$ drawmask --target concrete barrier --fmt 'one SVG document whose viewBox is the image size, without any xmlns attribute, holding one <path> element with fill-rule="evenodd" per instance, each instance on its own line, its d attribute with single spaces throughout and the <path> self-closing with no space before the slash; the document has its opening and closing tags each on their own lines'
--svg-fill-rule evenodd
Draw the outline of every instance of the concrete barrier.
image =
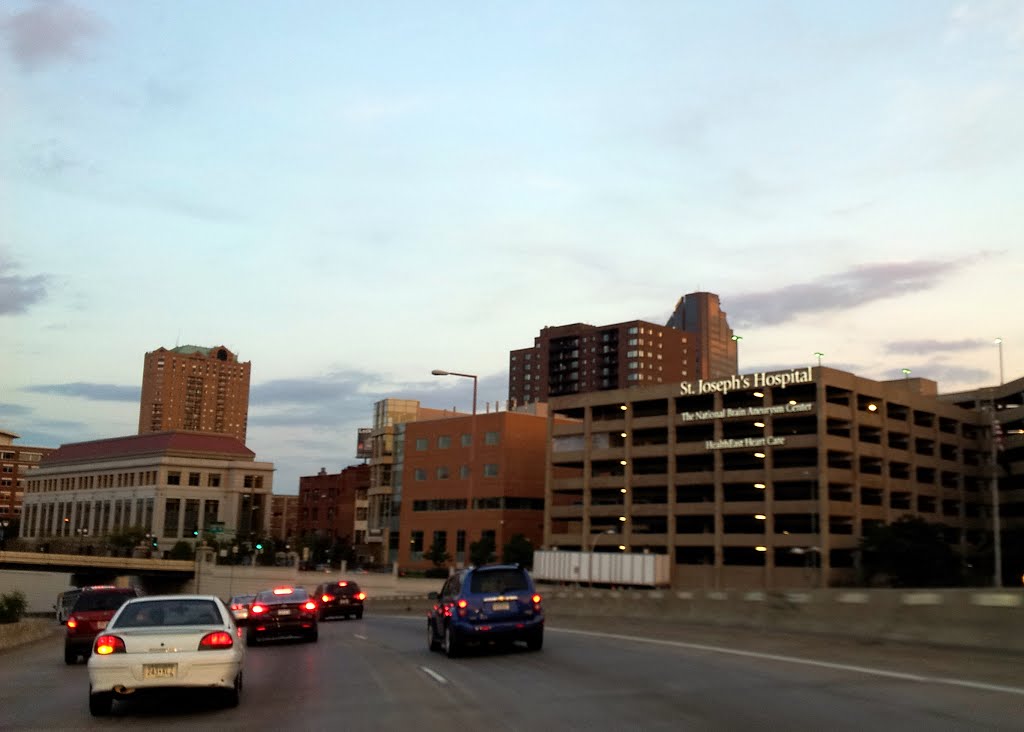
<svg viewBox="0 0 1024 732">
<path fill-rule="evenodd" d="M 921 591 L 883 589 L 860 590 L 770 591 L 677 591 L 611 590 L 540 586 L 548 619 L 563 617 L 656 619 L 661 621 L 850 638 L 868 642 L 887 641 L 1024 653 L 1024 591 L 931 590 Z M 367 600 L 367 613 L 425 615 L 434 602 L 424 594 L 413 594 L 372 597 Z"/>
<path fill-rule="evenodd" d="M 62 632 L 63 627 L 52 618 L 22 618 L 19 622 L 0 624 L 0 651 L 36 641 Z"/>
</svg>

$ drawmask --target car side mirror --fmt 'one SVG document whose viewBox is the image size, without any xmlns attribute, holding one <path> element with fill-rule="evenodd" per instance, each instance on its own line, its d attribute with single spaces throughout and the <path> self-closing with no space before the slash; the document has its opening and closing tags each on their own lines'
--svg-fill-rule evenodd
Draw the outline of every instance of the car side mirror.
<svg viewBox="0 0 1024 732">
<path fill-rule="evenodd" d="M 428 593 L 427 598 L 430 599 L 434 600 L 439 599 L 440 595 L 438 592 L 432 592 Z"/>
</svg>

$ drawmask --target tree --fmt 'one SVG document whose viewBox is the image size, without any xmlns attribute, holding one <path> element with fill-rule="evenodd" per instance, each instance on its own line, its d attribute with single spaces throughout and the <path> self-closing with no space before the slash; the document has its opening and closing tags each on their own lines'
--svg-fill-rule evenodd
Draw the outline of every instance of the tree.
<svg viewBox="0 0 1024 732">
<path fill-rule="evenodd" d="M 532 568 L 534 548 L 531 542 L 522 534 L 515 534 L 503 548 L 503 562 L 511 564 L 520 564 L 525 567 Z"/>
<path fill-rule="evenodd" d="M 864 581 L 868 584 L 876 583 L 880 580 L 895 587 L 941 587 L 959 585 L 962 581 L 962 560 L 946 537 L 947 527 L 942 524 L 933 524 L 917 517 L 904 517 L 893 523 L 870 527 L 860 541 L 861 565 Z"/>
<path fill-rule="evenodd" d="M 194 558 L 194 552 L 190 543 L 185 541 L 178 541 L 168 553 L 168 558 L 176 560 L 189 560 Z"/>
<path fill-rule="evenodd" d="M 470 544 L 470 561 L 474 566 L 478 566 L 492 562 L 496 558 L 494 541 L 489 535 L 485 535 L 478 541 Z"/>
<path fill-rule="evenodd" d="M 439 568 L 449 563 L 453 557 L 446 551 L 446 547 L 440 537 L 435 537 L 434 542 L 428 550 L 423 554 L 423 558 L 431 561 L 435 568 Z"/>
</svg>

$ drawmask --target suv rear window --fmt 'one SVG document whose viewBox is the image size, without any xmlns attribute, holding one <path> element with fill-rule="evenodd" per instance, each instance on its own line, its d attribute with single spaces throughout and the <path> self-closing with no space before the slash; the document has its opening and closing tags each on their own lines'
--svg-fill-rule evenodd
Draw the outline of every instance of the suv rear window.
<svg viewBox="0 0 1024 732">
<path fill-rule="evenodd" d="M 470 591 L 474 593 L 501 593 L 507 591 L 528 590 L 530 586 L 527 576 L 523 571 L 512 569 L 500 569 L 496 570 L 477 570 L 471 574 Z"/>
<path fill-rule="evenodd" d="M 342 593 L 354 593 L 359 591 L 359 588 L 357 584 L 353 582 L 349 582 L 345 583 L 337 583 L 328 586 L 331 591 Z"/>
<path fill-rule="evenodd" d="M 104 611 L 116 610 L 128 600 L 137 596 L 133 590 L 103 590 L 92 592 L 83 592 L 74 605 L 73 612 Z"/>
</svg>

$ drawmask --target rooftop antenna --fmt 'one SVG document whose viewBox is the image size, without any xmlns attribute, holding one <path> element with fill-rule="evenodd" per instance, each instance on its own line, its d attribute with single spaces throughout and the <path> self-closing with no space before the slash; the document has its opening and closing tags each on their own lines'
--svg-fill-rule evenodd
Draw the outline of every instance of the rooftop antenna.
<svg viewBox="0 0 1024 732">
<path fill-rule="evenodd" d="M 180 345 L 180 327 L 177 335 L 175 344 L 175 348 L 178 348 Z"/>
</svg>

